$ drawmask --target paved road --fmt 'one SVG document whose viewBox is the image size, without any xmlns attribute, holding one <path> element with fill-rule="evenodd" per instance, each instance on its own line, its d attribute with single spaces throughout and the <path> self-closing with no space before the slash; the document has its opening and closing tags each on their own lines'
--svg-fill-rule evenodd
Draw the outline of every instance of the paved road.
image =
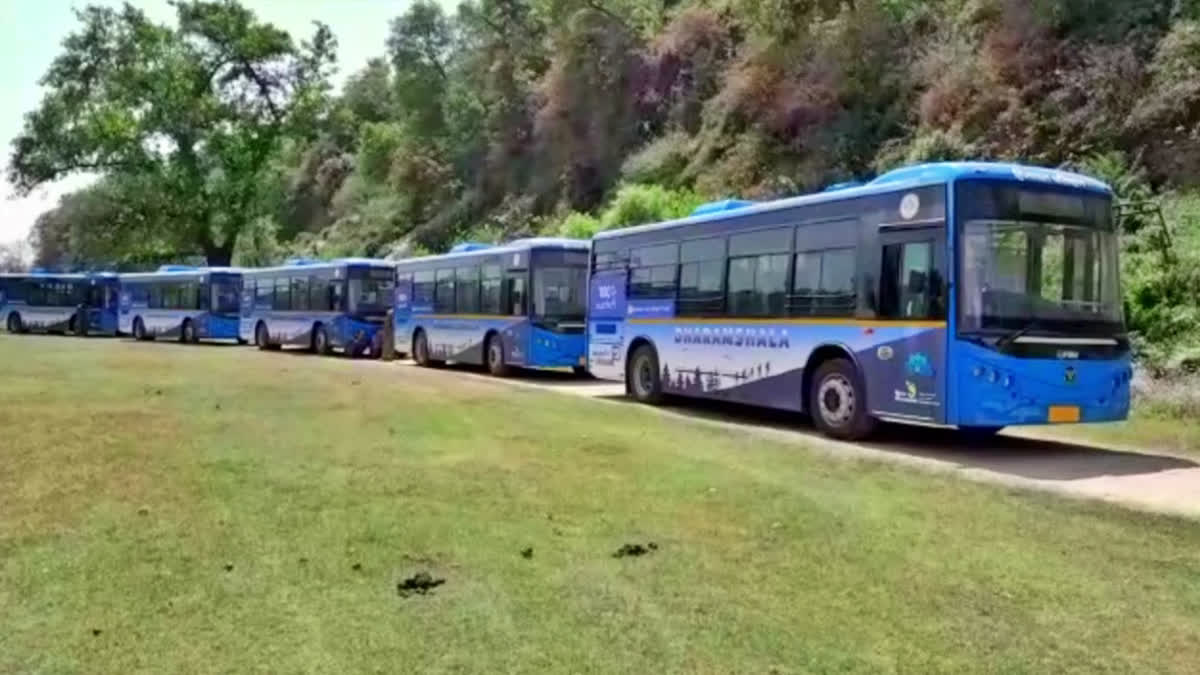
<svg viewBox="0 0 1200 675">
<path fill-rule="evenodd" d="M 653 409 L 664 414 L 790 442 L 797 442 L 835 455 L 865 458 L 914 466 L 928 471 L 952 473 L 972 480 L 1051 492 L 1074 498 L 1103 500 L 1142 510 L 1200 518 L 1200 462 L 1181 456 L 1037 438 L 1034 432 L 1001 435 L 966 448 L 961 437 L 951 431 L 912 427 L 886 426 L 868 443 L 837 442 L 821 435 L 796 415 L 752 408 L 681 399 Z M 497 379 L 473 369 L 451 367 L 444 376 L 484 378 L 514 386 L 527 387 L 590 398 L 608 405 L 639 405 L 624 398 L 623 384 L 583 379 L 561 372 L 526 372 L 513 378 Z M 359 362 L 398 368 L 416 368 L 409 361 L 391 363 Z"/>
</svg>

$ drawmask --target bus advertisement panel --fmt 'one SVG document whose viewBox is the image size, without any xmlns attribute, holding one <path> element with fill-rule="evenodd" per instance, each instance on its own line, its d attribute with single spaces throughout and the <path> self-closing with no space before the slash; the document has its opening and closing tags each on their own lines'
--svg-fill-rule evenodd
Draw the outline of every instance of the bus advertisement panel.
<svg viewBox="0 0 1200 675">
<path fill-rule="evenodd" d="M 437 365 L 449 361 L 487 366 L 492 374 L 503 375 L 512 367 L 537 368 L 570 368 L 583 373 L 585 364 L 585 299 L 589 243 L 581 240 L 543 238 L 520 240 L 497 246 L 468 245 L 447 254 L 401 261 L 398 265 L 398 281 L 395 306 L 395 350 L 410 355 L 419 365 Z"/>
<path fill-rule="evenodd" d="M 1111 217 L 1111 192 L 1100 182 L 1074 174 L 1009 165 L 957 163 L 919 166 L 887 174 L 867 185 L 711 213 L 672 222 L 598 234 L 594 240 L 589 295 L 589 368 L 598 377 L 624 381 L 631 396 L 650 403 L 669 393 L 808 412 L 826 434 L 849 438 L 864 436 L 878 420 L 960 427 L 984 435 L 1010 425 L 1124 419 L 1129 409 L 1130 353 L 1119 306 L 1115 230 Z"/>
</svg>

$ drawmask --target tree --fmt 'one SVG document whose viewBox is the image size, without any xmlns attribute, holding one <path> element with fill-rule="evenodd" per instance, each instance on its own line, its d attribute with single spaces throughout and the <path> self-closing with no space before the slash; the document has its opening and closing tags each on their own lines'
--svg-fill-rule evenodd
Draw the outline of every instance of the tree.
<svg viewBox="0 0 1200 675">
<path fill-rule="evenodd" d="M 22 240 L 18 240 L 5 244 L 0 244 L 0 273 L 25 272 L 28 268 L 29 257 L 28 252 L 29 247 L 27 243 Z"/>
<path fill-rule="evenodd" d="M 76 12 L 82 27 L 63 41 L 63 50 L 40 81 L 47 91 L 39 108 L 27 115 L 23 131 L 13 142 L 8 176 L 22 192 L 74 172 L 94 171 L 136 182 L 155 197 L 141 206 L 156 210 L 114 222 L 133 241 L 146 234 L 178 250 L 202 254 L 212 266 L 229 264 L 238 234 L 265 209 L 258 188 L 282 137 L 312 135 L 325 106 L 335 41 L 327 27 L 318 23 L 312 40 L 297 46 L 288 34 L 260 20 L 234 0 L 174 2 L 178 25 L 174 28 L 152 23 L 143 12 L 127 4 L 120 10 L 92 5 Z"/>
</svg>

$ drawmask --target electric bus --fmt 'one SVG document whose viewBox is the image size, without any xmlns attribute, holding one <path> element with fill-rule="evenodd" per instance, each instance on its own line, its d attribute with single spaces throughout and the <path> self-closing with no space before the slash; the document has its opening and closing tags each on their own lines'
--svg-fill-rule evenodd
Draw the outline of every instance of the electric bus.
<svg viewBox="0 0 1200 675">
<path fill-rule="evenodd" d="M 118 276 L 112 273 L 60 274 L 44 272 L 36 272 L 28 274 L 0 274 L 0 314 L 9 333 L 21 333 L 34 330 L 56 333 L 72 333 L 78 335 L 115 335 L 117 330 Z"/>
<path fill-rule="evenodd" d="M 595 377 L 623 381 L 634 399 L 654 403 L 667 393 L 807 412 L 825 434 L 843 438 L 865 437 L 879 420 L 959 428 L 983 436 L 1012 425 L 1113 421 L 1128 417 L 1132 358 L 1122 312 L 1112 190 L 1102 182 L 1078 173 L 1000 163 L 936 163 L 894 170 L 866 184 L 765 203 L 729 202 L 706 206 L 689 218 L 597 234 L 593 239 L 589 297 L 589 369 Z"/>
<path fill-rule="evenodd" d="M 302 347 L 319 354 L 329 354 L 338 350 L 350 356 L 379 356 L 381 349 L 381 330 L 393 298 L 395 283 L 395 268 L 393 263 L 381 260 L 350 258 L 325 262 L 295 259 L 280 267 L 247 270 L 244 277 L 240 331 L 243 340 L 251 340 L 261 349 L 278 349 L 285 345 Z"/>
<path fill-rule="evenodd" d="M 436 366 L 448 361 L 486 366 L 493 375 L 506 375 L 512 367 L 535 368 L 572 368 L 578 373 L 585 372 L 585 337 L 586 284 L 589 244 L 585 240 L 534 238 L 499 245 L 465 244 L 446 254 L 399 261 L 395 310 L 395 348 L 423 366 Z"/>
<path fill-rule="evenodd" d="M 165 265 L 155 272 L 120 274 L 120 332 L 143 342 L 160 338 L 175 339 L 189 344 L 203 340 L 238 340 L 239 305 L 242 279 L 242 270 L 230 268 Z"/>
</svg>

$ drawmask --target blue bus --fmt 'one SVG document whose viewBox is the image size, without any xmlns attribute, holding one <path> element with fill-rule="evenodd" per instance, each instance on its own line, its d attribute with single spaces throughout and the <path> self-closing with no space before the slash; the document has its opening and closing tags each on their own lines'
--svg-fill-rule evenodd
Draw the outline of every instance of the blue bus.
<svg viewBox="0 0 1200 675">
<path fill-rule="evenodd" d="M 155 272 L 122 274 L 120 278 L 120 332 L 141 341 L 153 340 L 160 337 L 175 339 L 188 344 L 202 340 L 238 340 L 239 303 L 243 273 L 239 269 L 177 266 L 167 265 Z"/>
<path fill-rule="evenodd" d="M 303 347 L 319 354 L 329 354 L 338 349 L 350 356 L 370 355 L 377 357 L 381 350 L 381 330 L 393 298 L 395 282 L 395 265 L 388 261 L 355 258 L 321 262 L 295 259 L 285 266 L 245 271 L 240 329 L 243 340 L 252 340 L 261 350 L 278 349 L 285 345 Z"/>
<path fill-rule="evenodd" d="M 1124 420 L 1130 405 L 1131 357 L 1119 293 L 1117 236 L 1110 187 L 1089 177 L 1063 171 L 997 163 L 938 163 L 898 169 L 865 184 L 771 202 L 718 204 L 686 219 L 597 234 L 593 241 L 589 312 L 589 366 L 593 376 L 626 382 L 627 392 L 638 401 L 655 402 L 666 392 L 806 412 L 824 434 L 842 438 L 863 438 L 879 420 L 954 427 L 983 436 L 1012 425 Z"/>
<path fill-rule="evenodd" d="M 461 245 L 448 254 L 399 261 L 394 319 L 396 350 L 423 366 L 436 366 L 448 361 L 486 366 L 493 375 L 506 375 L 511 367 L 541 368 L 570 367 L 578 373 L 585 372 L 585 338 L 586 284 L 589 244 L 581 240 L 541 238 L 519 240 L 497 246 Z"/>
<path fill-rule="evenodd" d="M 30 274 L 0 274 L 0 314 L 9 333 L 20 333 L 35 330 L 57 333 L 71 332 L 77 335 L 115 335 L 117 330 L 118 276 L 112 273 L 60 274 L 35 272 Z"/>
</svg>

